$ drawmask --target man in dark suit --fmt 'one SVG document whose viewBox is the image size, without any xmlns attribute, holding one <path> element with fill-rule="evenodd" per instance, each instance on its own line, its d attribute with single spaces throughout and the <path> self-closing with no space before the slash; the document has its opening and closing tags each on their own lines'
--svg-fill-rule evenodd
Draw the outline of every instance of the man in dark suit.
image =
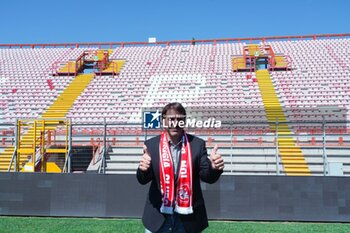
<svg viewBox="0 0 350 233">
<path fill-rule="evenodd" d="M 151 181 L 151 185 L 149 191 L 146 201 L 142 220 L 147 232 L 200 232 L 208 227 L 207 215 L 201 188 L 200 185 L 200 180 L 209 183 L 213 183 L 217 181 L 222 173 L 224 168 L 224 162 L 221 156 L 217 152 L 218 148 L 216 144 L 209 159 L 205 143 L 202 139 L 185 133 L 181 123 L 186 120 L 186 112 L 183 106 L 178 103 L 170 103 L 163 108 L 162 115 L 164 132 L 160 135 L 146 141 L 144 147 L 144 152 L 137 170 L 137 179 L 142 184 L 146 184 Z"/>
</svg>

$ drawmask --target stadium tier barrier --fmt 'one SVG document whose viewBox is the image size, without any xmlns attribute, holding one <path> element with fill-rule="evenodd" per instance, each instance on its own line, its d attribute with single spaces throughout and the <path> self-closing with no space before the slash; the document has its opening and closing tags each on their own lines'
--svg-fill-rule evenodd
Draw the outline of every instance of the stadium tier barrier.
<svg viewBox="0 0 350 233">
<path fill-rule="evenodd" d="M 350 188 L 350 180 L 343 177 L 325 177 L 315 176 L 303 177 L 281 176 L 227 176 L 223 175 L 215 184 L 202 184 L 202 188 L 209 219 L 216 220 L 276 221 L 345 222 L 350 222 Z M 139 185 L 135 175 L 119 174 L 60 174 L 38 173 L 0 173 L 0 216 L 36 216 L 59 217 L 99 217 L 138 218 L 142 216 L 145 199 L 148 191 L 148 185 Z"/>
</svg>

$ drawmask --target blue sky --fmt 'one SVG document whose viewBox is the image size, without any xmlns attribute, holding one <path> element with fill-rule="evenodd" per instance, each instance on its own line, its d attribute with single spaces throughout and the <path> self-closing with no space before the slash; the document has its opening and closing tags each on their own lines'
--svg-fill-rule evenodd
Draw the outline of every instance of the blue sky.
<svg viewBox="0 0 350 233">
<path fill-rule="evenodd" d="M 56 1 L 42 0 L 9 0 L 1 2 L 0 25 L 0 43 L 41 43 L 84 42 L 116 42 L 147 41 L 148 37 L 156 37 L 158 41 L 171 40 L 203 39 L 249 37 L 288 35 L 298 35 L 332 33 L 350 33 L 349 27 L 350 17 L 350 1 L 346 0 L 320 1 L 312 0 L 263 0 L 259 1 L 253 0 L 247 1 L 221 0 L 141 0 L 137 1 L 125 0 L 121 1 L 105 0 L 87 0 L 83 1 L 65 0 Z"/>
</svg>

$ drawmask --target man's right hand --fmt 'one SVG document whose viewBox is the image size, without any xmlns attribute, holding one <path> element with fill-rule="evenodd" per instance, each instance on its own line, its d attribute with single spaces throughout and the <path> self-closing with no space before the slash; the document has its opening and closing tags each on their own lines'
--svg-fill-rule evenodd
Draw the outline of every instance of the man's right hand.
<svg viewBox="0 0 350 233">
<path fill-rule="evenodd" d="M 144 145 L 143 148 L 143 152 L 144 152 L 139 164 L 139 168 L 140 170 L 145 172 L 146 171 L 150 168 L 151 162 L 151 158 L 146 145 Z"/>
</svg>

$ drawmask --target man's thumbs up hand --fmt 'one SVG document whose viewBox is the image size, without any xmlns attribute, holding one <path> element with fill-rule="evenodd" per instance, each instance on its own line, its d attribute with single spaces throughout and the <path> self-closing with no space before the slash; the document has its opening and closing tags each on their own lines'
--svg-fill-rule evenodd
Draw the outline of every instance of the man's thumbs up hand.
<svg viewBox="0 0 350 233">
<path fill-rule="evenodd" d="M 151 158 L 146 145 L 143 146 L 143 151 L 144 153 L 142 157 L 141 158 L 139 165 L 139 169 L 143 171 L 147 171 L 150 167 L 151 163 Z"/>
<path fill-rule="evenodd" d="M 224 161 L 220 154 L 217 153 L 218 149 L 217 143 L 212 150 L 210 156 L 211 165 L 213 169 L 219 170 L 223 170 L 224 168 Z"/>
</svg>

